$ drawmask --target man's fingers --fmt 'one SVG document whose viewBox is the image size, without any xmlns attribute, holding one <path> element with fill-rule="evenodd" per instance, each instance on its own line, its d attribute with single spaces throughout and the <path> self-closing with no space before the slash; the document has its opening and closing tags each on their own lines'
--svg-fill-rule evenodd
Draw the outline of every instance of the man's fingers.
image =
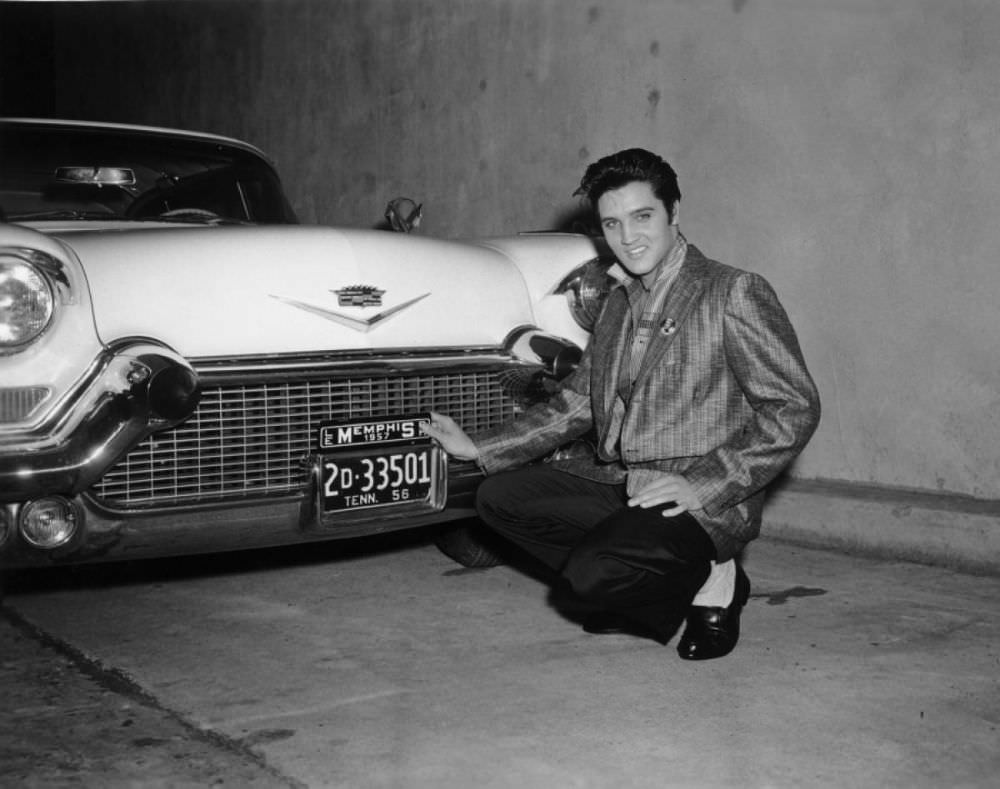
<svg viewBox="0 0 1000 789">
<path fill-rule="evenodd" d="M 661 506 L 668 506 L 673 507 L 680 506 L 677 495 L 672 493 L 666 494 L 655 496 L 650 496 L 636 497 L 628 501 L 630 506 L 639 507 L 645 509 Z"/>
<path fill-rule="evenodd" d="M 429 412 L 429 419 L 424 421 L 423 424 L 426 424 L 435 429 L 440 430 L 446 430 L 450 424 L 454 424 L 452 419 L 446 415 L 435 412 Z"/>
<path fill-rule="evenodd" d="M 646 508 L 663 504 L 676 502 L 680 493 L 676 485 L 669 484 L 646 489 L 633 496 L 629 501 L 630 505 Z"/>
<path fill-rule="evenodd" d="M 666 495 L 654 497 L 643 496 L 634 498 L 629 501 L 629 505 L 645 509 L 656 507 L 665 507 L 662 514 L 666 517 L 672 517 L 688 511 L 689 507 L 682 502 L 678 501 L 676 495 Z"/>
<path fill-rule="evenodd" d="M 445 430 L 428 422 L 421 423 L 422 432 L 426 435 L 440 443 L 445 442 L 449 437 L 449 433 Z"/>
</svg>

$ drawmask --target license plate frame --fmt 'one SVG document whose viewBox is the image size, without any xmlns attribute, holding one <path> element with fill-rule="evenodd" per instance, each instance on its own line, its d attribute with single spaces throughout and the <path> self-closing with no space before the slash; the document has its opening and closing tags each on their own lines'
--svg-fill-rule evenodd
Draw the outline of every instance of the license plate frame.
<svg viewBox="0 0 1000 789">
<path fill-rule="evenodd" d="M 428 418 L 425 414 L 377 419 L 356 419 L 321 425 L 317 433 L 319 486 L 318 505 L 323 516 L 376 512 L 382 510 L 401 510 L 407 508 L 424 511 L 442 510 L 447 499 L 447 458 L 442 449 L 419 431 L 419 422 Z"/>
</svg>

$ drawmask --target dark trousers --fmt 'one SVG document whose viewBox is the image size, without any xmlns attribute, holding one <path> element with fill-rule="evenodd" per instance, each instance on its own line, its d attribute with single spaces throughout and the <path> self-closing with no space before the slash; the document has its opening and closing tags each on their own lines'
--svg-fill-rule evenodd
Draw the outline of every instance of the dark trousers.
<svg viewBox="0 0 1000 789">
<path fill-rule="evenodd" d="M 477 494 L 477 510 L 485 524 L 559 573 L 579 598 L 594 606 L 623 615 L 663 644 L 678 630 L 695 595 L 710 575 L 710 561 L 716 559 L 715 547 L 707 533 L 688 512 L 671 518 L 661 515 L 666 506 L 644 509 L 628 506 L 625 485 L 593 482 L 539 464 L 486 477 Z"/>
</svg>

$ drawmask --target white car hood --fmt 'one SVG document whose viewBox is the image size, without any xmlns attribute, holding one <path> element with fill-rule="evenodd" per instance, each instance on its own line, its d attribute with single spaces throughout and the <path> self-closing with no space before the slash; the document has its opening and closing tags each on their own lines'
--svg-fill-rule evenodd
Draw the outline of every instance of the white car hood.
<svg viewBox="0 0 1000 789">
<path fill-rule="evenodd" d="M 99 230 L 59 231 L 52 233 L 75 252 L 84 268 L 91 292 L 97 330 L 103 342 L 138 336 L 158 339 L 188 358 L 365 349 L 498 346 L 513 328 L 534 322 L 530 298 L 522 275 L 506 256 L 482 246 L 379 231 L 297 226 L 267 227 L 160 227 L 104 226 Z M 337 290 L 366 285 L 383 291 L 380 307 L 339 305 Z"/>
</svg>

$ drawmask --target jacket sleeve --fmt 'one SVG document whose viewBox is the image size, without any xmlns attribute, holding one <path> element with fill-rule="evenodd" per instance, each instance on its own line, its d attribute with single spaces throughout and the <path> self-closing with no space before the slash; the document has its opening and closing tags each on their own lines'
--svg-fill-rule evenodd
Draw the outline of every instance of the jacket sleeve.
<svg viewBox="0 0 1000 789">
<path fill-rule="evenodd" d="M 805 446 L 819 423 L 820 407 L 818 392 L 808 371 L 794 330 L 774 291 L 763 277 L 752 273 L 743 273 L 732 281 L 724 312 L 723 343 L 728 371 L 736 380 L 750 408 L 750 416 L 726 442 L 694 461 L 683 473 L 698 495 L 707 514 L 714 517 L 759 491 L 777 476 Z"/>
<path fill-rule="evenodd" d="M 590 395 L 591 355 L 589 349 L 584 351 L 580 364 L 575 371 L 563 381 L 559 391 L 547 400 L 530 407 L 517 417 L 493 428 L 477 433 L 471 437 L 479 451 L 479 465 L 486 474 L 522 465 L 545 455 L 568 441 L 583 435 L 589 430 L 593 422 Z"/>
</svg>

